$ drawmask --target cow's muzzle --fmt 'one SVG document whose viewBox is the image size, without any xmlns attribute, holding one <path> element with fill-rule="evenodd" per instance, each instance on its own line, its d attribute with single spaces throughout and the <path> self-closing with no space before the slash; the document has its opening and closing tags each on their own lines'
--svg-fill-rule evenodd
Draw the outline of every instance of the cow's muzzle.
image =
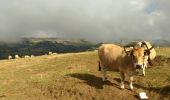
<svg viewBox="0 0 170 100">
<path fill-rule="evenodd" d="M 142 69 L 142 65 L 138 64 L 136 64 L 135 68 L 138 69 Z"/>
</svg>

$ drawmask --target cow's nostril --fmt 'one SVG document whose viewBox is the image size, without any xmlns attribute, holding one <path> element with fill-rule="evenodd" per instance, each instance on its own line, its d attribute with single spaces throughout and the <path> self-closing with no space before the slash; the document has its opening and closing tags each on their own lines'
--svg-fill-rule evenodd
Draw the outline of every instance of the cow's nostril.
<svg viewBox="0 0 170 100">
<path fill-rule="evenodd" d="M 142 67 L 142 65 L 136 65 L 136 69 L 141 69 Z"/>
</svg>

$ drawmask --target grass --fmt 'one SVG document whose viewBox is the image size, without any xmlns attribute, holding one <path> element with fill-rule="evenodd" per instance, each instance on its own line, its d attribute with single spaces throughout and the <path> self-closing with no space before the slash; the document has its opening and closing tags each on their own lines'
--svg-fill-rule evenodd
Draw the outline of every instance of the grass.
<svg viewBox="0 0 170 100">
<path fill-rule="evenodd" d="M 85 66 L 85 62 L 90 63 L 86 66 L 93 66 L 93 57 L 97 58 L 97 57 L 93 52 L 89 52 L 89 53 L 70 54 L 66 54 L 54 55 L 37 57 L 33 58 L 23 59 L 24 58 L 13 60 L 6 60 L 0 61 L 0 92 L 1 94 L 6 96 L 5 98 L 13 100 L 18 100 L 18 98 L 21 98 L 21 93 L 24 100 L 30 96 L 32 94 L 34 94 L 34 92 L 30 94 L 30 91 L 35 91 L 35 95 L 36 95 L 38 90 L 40 92 L 46 88 L 46 87 L 55 85 L 56 83 L 66 75 L 69 74 L 76 72 L 81 72 L 86 73 L 90 70 Z M 84 57 L 89 59 L 86 61 L 84 59 Z M 42 96 L 43 100 L 44 96 Z M 40 97 L 37 98 L 41 98 L 41 95 Z"/>
<path fill-rule="evenodd" d="M 157 50 L 156 48 L 156 53 L 159 55 L 167 57 L 170 57 L 170 48 L 158 48 Z"/>
<path fill-rule="evenodd" d="M 122 99 L 126 98 L 132 100 L 137 99 L 136 95 L 138 91 L 142 91 L 142 90 L 146 91 L 148 95 L 156 100 L 162 99 L 167 100 L 170 98 L 169 96 L 170 78 L 170 69 L 169 67 L 170 63 L 165 64 L 157 66 L 153 68 L 147 69 L 146 77 L 139 77 L 135 78 L 135 91 L 132 92 L 128 90 L 123 91 L 117 88 L 119 83 L 119 74 L 114 72 L 108 72 L 108 80 L 105 84 L 101 82 L 101 75 L 98 71 L 97 62 L 98 58 L 96 50 L 91 52 L 73 53 L 64 54 L 48 55 L 40 56 L 32 58 L 24 58 L 13 60 L 0 60 L 0 99 L 9 100 L 52 100 L 56 99 L 61 100 L 77 100 L 81 99 L 84 100 L 88 99 L 89 100 L 93 100 L 98 99 L 96 100 Z M 158 55 L 165 56 L 166 58 L 170 57 L 170 48 L 161 48 L 156 50 Z M 123 92 L 126 95 L 122 95 Z"/>
</svg>

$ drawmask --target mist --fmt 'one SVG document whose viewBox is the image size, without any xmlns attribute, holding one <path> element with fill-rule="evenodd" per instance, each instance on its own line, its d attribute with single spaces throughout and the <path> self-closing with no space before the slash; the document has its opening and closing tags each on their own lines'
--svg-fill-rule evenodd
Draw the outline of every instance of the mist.
<svg viewBox="0 0 170 100">
<path fill-rule="evenodd" d="M 79 38 L 89 40 L 94 42 L 98 42 L 102 41 L 111 42 L 116 40 L 125 39 L 141 39 L 145 40 L 160 39 L 165 39 L 169 40 L 170 34 L 170 15 L 169 11 L 170 7 L 170 0 L 0 0 L 0 41 L 12 42 L 17 41 L 24 37 L 50 37 L 71 38 L 75 38 L 75 39 Z"/>
</svg>

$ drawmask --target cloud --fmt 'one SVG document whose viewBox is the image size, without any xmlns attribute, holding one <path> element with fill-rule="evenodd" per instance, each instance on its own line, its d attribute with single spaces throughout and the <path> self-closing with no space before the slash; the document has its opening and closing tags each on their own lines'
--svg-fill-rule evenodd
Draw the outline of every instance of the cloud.
<svg viewBox="0 0 170 100">
<path fill-rule="evenodd" d="M 170 24 L 169 19 L 170 13 L 169 15 L 168 11 L 170 7 L 170 2 L 167 0 L 11 0 L 1 0 L 0 3 L 0 40 L 7 41 L 11 40 L 12 41 L 18 40 L 23 37 L 31 36 L 46 37 L 50 37 L 75 38 L 82 38 L 93 41 L 113 41 L 118 40 L 122 38 L 139 39 L 152 39 L 158 37 L 165 39 L 169 36 L 170 30 L 169 26 Z"/>
</svg>

